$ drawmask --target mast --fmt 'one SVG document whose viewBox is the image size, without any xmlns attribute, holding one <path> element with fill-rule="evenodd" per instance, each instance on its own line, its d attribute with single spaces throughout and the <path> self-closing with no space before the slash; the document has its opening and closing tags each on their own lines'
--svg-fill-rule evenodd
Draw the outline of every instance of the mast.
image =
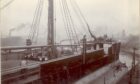
<svg viewBox="0 0 140 84">
<path fill-rule="evenodd" d="M 53 5 L 54 1 L 55 0 L 48 0 L 48 6 L 49 4 L 48 11 L 48 45 L 50 45 L 51 46 L 49 51 L 49 55 L 52 56 L 49 58 L 54 58 L 55 53 L 54 55 L 55 51 L 54 42 L 54 3 Z"/>
</svg>

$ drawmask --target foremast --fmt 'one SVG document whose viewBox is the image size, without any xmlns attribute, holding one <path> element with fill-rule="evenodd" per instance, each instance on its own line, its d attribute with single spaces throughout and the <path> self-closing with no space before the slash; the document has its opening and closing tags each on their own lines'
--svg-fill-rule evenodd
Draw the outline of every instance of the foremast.
<svg viewBox="0 0 140 84">
<path fill-rule="evenodd" d="M 49 49 L 49 54 L 50 58 L 55 58 L 55 51 L 54 38 L 54 0 L 48 0 L 48 6 L 49 4 L 48 9 L 48 36 L 47 40 L 48 40 L 47 44 L 50 46 Z"/>
</svg>

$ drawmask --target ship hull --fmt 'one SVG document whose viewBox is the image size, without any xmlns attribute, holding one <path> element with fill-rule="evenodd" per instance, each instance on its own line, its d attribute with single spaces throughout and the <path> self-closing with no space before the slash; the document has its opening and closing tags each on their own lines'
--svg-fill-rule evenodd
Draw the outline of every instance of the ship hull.
<svg viewBox="0 0 140 84">
<path fill-rule="evenodd" d="M 40 75 L 42 83 L 45 84 L 70 84 L 79 79 L 92 72 L 93 72 L 98 69 L 119 59 L 120 43 L 114 43 L 116 44 L 111 44 L 113 45 L 109 48 L 107 56 L 105 53 L 104 55 L 104 51 L 105 50 L 101 49 L 95 51 L 87 52 L 85 56 L 85 60 L 84 61 L 86 62 L 83 62 L 83 54 L 78 55 L 74 56 L 73 56 L 69 58 L 58 60 L 52 61 L 48 63 L 45 63 L 41 65 L 41 71 Z"/>
</svg>

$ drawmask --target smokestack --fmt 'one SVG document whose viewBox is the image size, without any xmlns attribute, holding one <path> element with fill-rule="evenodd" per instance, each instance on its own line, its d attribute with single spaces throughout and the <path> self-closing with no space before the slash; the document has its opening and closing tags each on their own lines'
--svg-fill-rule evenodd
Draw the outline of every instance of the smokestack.
<svg viewBox="0 0 140 84">
<path fill-rule="evenodd" d="M 15 28 L 13 28 L 9 30 L 9 37 L 10 37 L 13 31 L 17 29 Z"/>
</svg>

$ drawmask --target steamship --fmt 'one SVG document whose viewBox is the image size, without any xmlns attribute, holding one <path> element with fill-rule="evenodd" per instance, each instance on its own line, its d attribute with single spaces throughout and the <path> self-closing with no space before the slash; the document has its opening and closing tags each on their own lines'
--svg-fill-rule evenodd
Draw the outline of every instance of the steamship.
<svg viewBox="0 0 140 84">
<path fill-rule="evenodd" d="M 24 61 L 22 63 L 25 65 L 21 66 L 23 65 L 17 67 L 5 70 L 2 71 L 2 84 L 9 84 L 13 83 L 20 84 L 66 84 L 71 84 L 78 80 L 79 79 L 87 75 L 104 66 L 119 60 L 119 56 L 120 48 L 121 43 L 107 38 L 103 37 L 98 38 L 93 35 L 88 24 L 86 22 L 84 16 L 83 18 L 91 36 L 94 40 L 90 41 L 87 41 L 86 35 L 85 37 L 84 35 L 81 41 L 76 43 L 75 40 L 72 40 L 73 36 L 69 36 L 71 43 L 70 45 L 55 44 L 54 37 L 54 0 L 48 0 L 49 7 L 48 8 L 48 43 L 47 45 L 39 46 L 35 45 L 34 47 L 32 44 L 32 38 L 33 38 L 35 34 L 30 35 L 28 39 L 26 41 L 26 46 L 18 47 L 11 47 L 1 48 L 2 51 L 5 51 L 11 54 L 12 50 L 24 50 L 22 51 L 15 52 L 13 53 L 17 53 L 23 57 Z M 65 11 L 67 17 L 69 13 L 67 5 L 66 0 L 62 0 L 63 7 Z M 37 62 L 36 64 L 28 64 L 29 60 L 33 60 Z M 39 0 L 40 6 L 40 8 L 44 0 Z M 69 18 L 64 16 L 66 19 L 72 21 L 70 17 Z M 37 24 L 34 20 L 33 27 Z M 2 56 L 3 54 L 5 52 L 2 52 Z M 34 29 L 36 32 L 35 28 L 31 28 Z M 39 10 L 37 13 L 40 12 Z M 72 24 L 72 22 L 71 23 L 68 24 Z"/>
</svg>

